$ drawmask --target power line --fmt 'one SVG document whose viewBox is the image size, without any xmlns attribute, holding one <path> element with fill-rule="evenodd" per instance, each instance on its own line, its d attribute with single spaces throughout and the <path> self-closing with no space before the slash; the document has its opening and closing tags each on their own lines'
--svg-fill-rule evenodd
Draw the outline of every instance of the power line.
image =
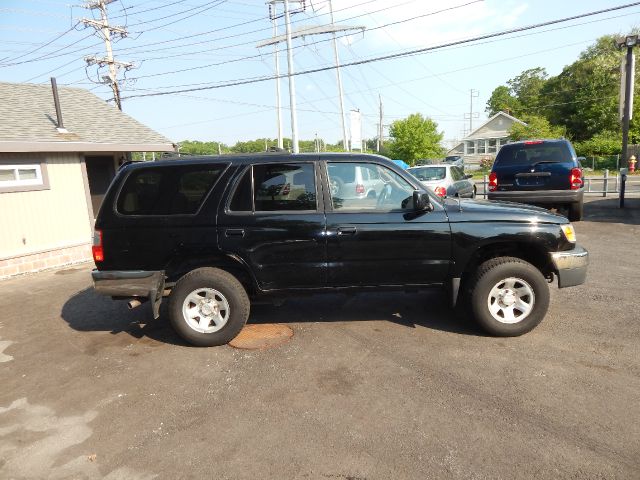
<svg viewBox="0 0 640 480">
<path fill-rule="evenodd" d="M 138 76 L 133 78 L 134 80 L 167 75 L 217 66 L 223 65 L 223 64 L 236 62 L 245 59 L 257 58 L 262 56 L 261 54 L 257 54 L 226 62 L 221 62 L 170 71 Z M 397 22 L 392 22 L 394 24 L 411 21 L 416 19 L 439 14 L 445 12 L 465 7 L 474 3 L 477 3 L 484 0 L 473 0 L 467 3 L 446 8 L 428 13 L 420 16 L 416 16 Z M 308 46 L 322 43 L 332 41 L 334 38 L 329 38 L 291 47 L 294 49 L 304 48 Z M 230 48 L 245 45 L 254 42 L 243 42 L 243 43 L 218 47 L 214 49 L 208 49 L 208 51 Z M 376 27 L 368 30 L 373 31 L 381 27 Z M 165 56 L 162 58 L 169 58 L 172 56 Z M 347 34 L 340 37 L 351 35 Z M 396 5 L 388 8 L 394 8 Z M 386 10 L 384 8 L 378 11 Z M 350 19 L 360 17 L 351 17 Z M 140 52 L 134 52 L 133 55 Z M 388 26 L 388 24 L 383 26 Z"/>
<path fill-rule="evenodd" d="M 572 16 L 492 33 L 455 41 L 433 46 L 409 50 L 402 52 L 349 62 L 342 65 L 344 67 L 359 65 L 381 61 L 396 59 L 443 49 L 443 48 L 461 45 L 494 38 L 511 34 L 535 29 L 547 26 L 587 17 L 640 5 L 640 1 L 632 3 Z M 241 85 L 257 83 L 276 79 L 286 77 L 285 75 L 273 76 L 274 75 L 252 78 L 235 80 L 207 86 L 171 91 L 136 95 L 132 95 L 126 98 L 132 98 L 167 95 L 171 94 L 222 88 Z M 296 72 L 293 75 L 297 76 L 329 70 L 335 68 L 334 66 L 328 66 Z"/>
</svg>

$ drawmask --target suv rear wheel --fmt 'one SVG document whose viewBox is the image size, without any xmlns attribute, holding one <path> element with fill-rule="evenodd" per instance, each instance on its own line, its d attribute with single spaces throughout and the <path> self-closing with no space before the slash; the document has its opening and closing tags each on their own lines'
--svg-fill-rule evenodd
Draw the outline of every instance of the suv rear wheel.
<svg viewBox="0 0 640 480">
<path fill-rule="evenodd" d="M 573 222 L 576 221 L 581 221 L 583 217 L 583 213 L 584 207 L 583 201 L 578 202 L 569 204 L 568 209 L 568 219 Z"/>
<path fill-rule="evenodd" d="M 531 330 L 541 322 L 547 312 L 550 296 L 547 283 L 541 272 L 535 267 L 526 261 L 513 257 L 498 257 L 486 261 L 478 268 L 472 288 L 470 302 L 473 315 L 482 328 L 491 334 L 499 336 L 519 336 Z"/>
<path fill-rule="evenodd" d="M 171 324 L 177 333 L 187 342 L 196 346 L 214 346 L 226 344 L 236 337 L 245 324 L 249 316 L 250 304 L 247 294 L 241 283 L 233 276 L 227 272 L 216 268 L 201 268 L 192 271 L 182 277 L 176 284 L 171 293 L 169 300 L 169 315 Z"/>
</svg>

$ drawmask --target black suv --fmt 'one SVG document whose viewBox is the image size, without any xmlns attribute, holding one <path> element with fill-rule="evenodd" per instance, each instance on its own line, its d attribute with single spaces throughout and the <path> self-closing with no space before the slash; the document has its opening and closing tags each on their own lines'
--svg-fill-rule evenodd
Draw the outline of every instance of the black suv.
<svg viewBox="0 0 640 480">
<path fill-rule="evenodd" d="M 343 154 L 295 155 L 278 153 L 237 156 L 207 157 L 132 164 L 121 169 L 110 186 L 96 221 L 93 252 L 97 268 L 92 274 L 97 292 L 128 301 L 131 307 L 149 299 L 156 318 L 163 295 L 169 297 L 168 313 L 173 327 L 189 343 L 204 346 L 225 344 L 237 335 L 248 319 L 251 299 L 272 295 L 281 298 L 311 292 L 368 289 L 415 289 L 419 287 L 444 287 L 454 304 L 467 304 L 478 323 L 493 335 L 516 336 L 533 329 L 544 318 L 549 302 L 548 282 L 557 276 L 559 288 L 584 283 L 589 254 L 576 244 L 574 228 L 562 217 L 536 207 L 484 201 L 440 199 L 392 162 L 379 156 Z M 367 178 L 380 180 L 367 196 L 358 194 L 365 186 L 345 181 L 358 168 Z M 331 188 L 336 182 L 345 186 L 341 189 Z"/>
<path fill-rule="evenodd" d="M 564 139 L 558 140 L 532 140 L 509 143 L 501 148 L 496 158 L 489 177 L 488 196 L 489 200 L 505 200 L 543 206 L 550 208 L 567 208 L 569 220 L 578 222 L 583 216 L 583 206 L 584 184 L 581 165 L 570 142 Z"/>
</svg>

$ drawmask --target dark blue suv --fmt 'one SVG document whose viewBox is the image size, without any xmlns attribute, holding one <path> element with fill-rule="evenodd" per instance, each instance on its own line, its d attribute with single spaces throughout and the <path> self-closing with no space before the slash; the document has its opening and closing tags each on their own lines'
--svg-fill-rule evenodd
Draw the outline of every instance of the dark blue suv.
<svg viewBox="0 0 640 480">
<path fill-rule="evenodd" d="M 543 206 L 549 208 L 567 208 L 569 221 L 580 221 L 583 216 L 583 207 L 584 185 L 582 170 L 574 149 L 568 140 L 559 139 L 557 140 L 529 140 L 506 144 L 499 151 L 489 177 L 488 196 L 489 200 L 503 200 Z"/>
</svg>

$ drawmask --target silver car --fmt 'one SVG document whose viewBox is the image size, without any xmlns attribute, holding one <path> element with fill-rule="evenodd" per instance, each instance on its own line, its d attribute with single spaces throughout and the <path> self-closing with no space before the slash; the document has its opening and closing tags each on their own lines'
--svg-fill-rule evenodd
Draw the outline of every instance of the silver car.
<svg viewBox="0 0 640 480">
<path fill-rule="evenodd" d="M 475 198 L 476 194 L 476 187 L 473 181 L 471 181 L 472 175 L 466 175 L 460 167 L 449 164 L 436 164 L 430 165 L 412 167 L 406 170 L 419 180 L 424 185 L 432 189 L 438 195 L 442 197 L 456 197 Z"/>
</svg>

